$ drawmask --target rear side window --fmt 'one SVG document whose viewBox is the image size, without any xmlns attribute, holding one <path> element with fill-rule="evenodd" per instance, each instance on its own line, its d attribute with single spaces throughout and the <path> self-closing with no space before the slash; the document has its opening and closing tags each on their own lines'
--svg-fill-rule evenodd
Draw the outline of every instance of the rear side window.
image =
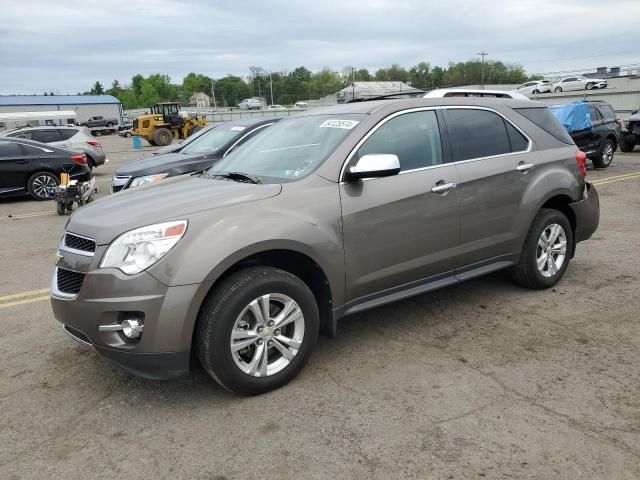
<svg viewBox="0 0 640 480">
<path fill-rule="evenodd" d="M 596 108 L 592 106 L 589 106 L 588 108 L 591 121 L 593 122 L 598 121 L 602 119 L 602 117 Z"/>
<path fill-rule="evenodd" d="M 19 144 L 5 141 L 0 141 L 0 158 L 19 156 L 23 155 L 22 151 Z"/>
<path fill-rule="evenodd" d="M 446 120 L 452 148 L 453 161 L 460 161 L 474 158 L 478 158 L 511 153 L 511 146 L 503 118 L 497 114 L 486 110 L 466 109 L 450 109 L 445 111 Z"/>
<path fill-rule="evenodd" d="M 528 150 L 529 143 L 528 139 L 521 133 L 509 122 L 505 122 L 512 153 L 513 152 L 519 152 Z"/>
<path fill-rule="evenodd" d="M 57 142 L 61 140 L 61 138 L 57 130 L 33 130 L 31 136 L 32 140 L 37 141 L 42 143 L 46 143 Z"/>
<path fill-rule="evenodd" d="M 435 165 L 443 163 L 440 135 L 435 111 L 420 111 L 400 115 L 386 122 L 368 138 L 358 150 L 358 158 L 368 154 L 393 154 L 398 156 L 402 172 Z"/>
<path fill-rule="evenodd" d="M 614 111 L 611 106 L 602 104 L 598 105 L 598 108 L 603 115 L 606 119 L 615 119 L 616 115 Z"/>
<path fill-rule="evenodd" d="M 31 132 L 27 131 L 23 132 L 21 132 L 9 135 L 7 136 L 14 138 L 20 138 L 27 139 L 31 139 Z"/>
<path fill-rule="evenodd" d="M 564 127 L 551 112 L 548 108 L 519 108 L 513 110 L 515 111 L 560 141 L 567 144 L 573 144 L 574 142 Z"/>
<path fill-rule="evenodd" d="M 60 135 L 62 140 L 67 140 L 74 136 L 78 131 L 79 130 L 73 129 L 60 129 L 58 131 Z"/>
</svg>

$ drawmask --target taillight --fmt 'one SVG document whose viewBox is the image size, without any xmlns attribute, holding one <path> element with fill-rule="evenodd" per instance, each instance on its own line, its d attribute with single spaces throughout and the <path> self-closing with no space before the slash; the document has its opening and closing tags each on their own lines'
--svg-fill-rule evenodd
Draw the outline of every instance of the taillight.
<svg viewBox="0 0 640 480">
<path fill-rule="evenodd" d="M 94 147 L 101 148 L 102 148 L 102 145 L 97 141 L 90 140 L 92 141 L 87 141 L 86 143 Z"/>
<path fill-rule="evenodd" d="M 583 151 L 579 150 L 577 150 L 575 156 L 576 161 L 583 176 L 586 177 L 587 175 L 586 163 L 587 159 L 586 155 Z"/>
<path fill-rule="evenodd" d="M 80 155 L 72 155 L 70 158 L 72 162 L 77 164 L 80 165 L 87 165 L 87 159 L 86 155 L 82 154 Z"/>
</svg>

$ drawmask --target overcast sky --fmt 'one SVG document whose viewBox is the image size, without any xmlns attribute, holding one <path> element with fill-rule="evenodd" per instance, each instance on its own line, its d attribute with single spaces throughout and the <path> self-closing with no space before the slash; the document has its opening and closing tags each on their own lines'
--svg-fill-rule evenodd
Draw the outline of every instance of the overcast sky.
<svg viewBox="0 0 640 480">
<path fill-rule="evenodd" d="M 188 0 L 0 0 L 0 94 L 87 91 L 97 79 L 108 87 L 115 78 L 127 85 L 134 74 L 167 73 L 176 84 L 190 71 L 217 77 L 233 74 L 244 76 L 252 64 L 276 71 L 293 69 L 301 64 L 315 71 L 326 66 L 338 70 L 347 65 L 373 70 L 396 63 L 409 67 L 421 61 L 444 66 L 450 61 L 463 61 L 474 58 L 483 50 L 489 53 L 488 58 L 522 64 L 530 74 L 620 65 L 640 64 L 640 0 L 454 0 L 440 1 L 418 0 L 296 0 L 240 1 Z"/>
</svg>

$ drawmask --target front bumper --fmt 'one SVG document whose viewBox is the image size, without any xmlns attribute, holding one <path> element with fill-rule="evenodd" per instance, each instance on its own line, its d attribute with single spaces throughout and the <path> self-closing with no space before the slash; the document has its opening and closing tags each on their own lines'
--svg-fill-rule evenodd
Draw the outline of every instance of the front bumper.
<svg viewBox="0 0 640 480">
<path fill-rule="evenodd" d="M 116 269 L 98 269 L 97 264 L 101 255 L 96 252 L 96 258 L 62 249 L 60 253 L 63 257 L 58 263 L 51 283 L 51 302 L 55 318 L 63 324 L 67 332 L 75 339 L 92 348 L 98 353 L 121 366 L 134 375 L 155 379 L 168 379 L 186 375 L 189 370 L 191 339 L 197 313 L 199 285 L 190 285 L 167 287 L 146 272 L 128 276 Z M 136 341 L 128 339 L 120 331 L 100 331 L 100 326 L 121 324 L 123 320 L 132 316 L 142 320 L 144 325 L 141 337 Z M 57 274 L 58 268 L 84 274 L 78 294 L 63 293 L 58 287 Z M 97 247 L 103 252 L 105 247 Z M 90 269 L 95 262 L 95 270 Z"/>
<path fill-rule="evenodd" d="M 575 243 L 589 239 L 598 228 L 600 215 L 599 196 L 593 184 L 587 182 L 585 186 L 584 198 L 577 202 L 570 204 L 576 219 Z"/>
</svg>

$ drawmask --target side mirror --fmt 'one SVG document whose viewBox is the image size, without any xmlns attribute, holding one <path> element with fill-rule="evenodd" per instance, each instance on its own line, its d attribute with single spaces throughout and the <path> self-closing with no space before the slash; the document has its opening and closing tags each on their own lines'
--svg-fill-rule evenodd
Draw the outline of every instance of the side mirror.
<svg viewBox="0 0 640 480">
<path fill-rule="evenodd" d="M 401 170 L 399 160 L 397 156 L 392 154 L 368 154 L 360 158 L 356 164 L 348 168 L 346 175 L 346 181 L 354 181 L 365 178 L 372 178 L 392 176 L 398 174 Z"/>
</svg>

